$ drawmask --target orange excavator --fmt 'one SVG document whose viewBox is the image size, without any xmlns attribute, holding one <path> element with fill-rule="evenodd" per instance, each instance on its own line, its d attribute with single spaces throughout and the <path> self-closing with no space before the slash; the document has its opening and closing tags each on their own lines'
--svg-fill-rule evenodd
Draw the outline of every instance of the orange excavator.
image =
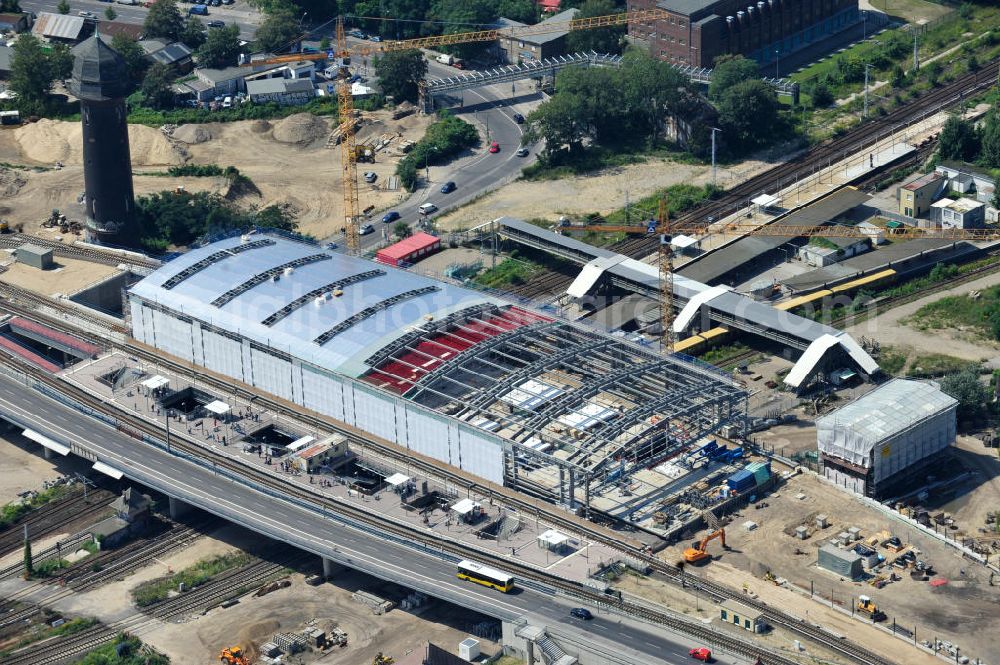
<svg viewBox="0 0 1000 665">
<path fill-rule="evenodd" d="M 233 646 L 222 650 L 220 654 L 220 661 L 222 665 L 250 665 L 250 661 L 245 655 L 240 646 Z"/>
<path fill-rule="evenodd" d="M 714 539 L 719 538 L 724 549 L 728 549 L 725 538 L 725 532 L 723 528 L 719 528 L 706 536 L 695 546 L 687 548 L 684 552 L 684 561 L 689 564 L 699 563 L 710 559 L 711 555 L 706 550 L 708 543 Z"/>
</svg>

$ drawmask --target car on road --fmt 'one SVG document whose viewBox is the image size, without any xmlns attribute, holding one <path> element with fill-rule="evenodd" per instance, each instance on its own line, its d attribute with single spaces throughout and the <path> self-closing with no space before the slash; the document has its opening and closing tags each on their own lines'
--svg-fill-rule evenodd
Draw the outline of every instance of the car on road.
<svg viewBox="0 0 1000 665">
<path fill-rule="evenodd" d="M 207 21 L 206 26 L 209 28 L 221 28 L 225 27 L 225 23 L 220 20 Z"/>
<path fill-rule="evenodd" d="M 489 148 L 489 152 L 492 153 L 497 153 L 500 151 L 500 147 L 498 143 L 494 141 L 495 142 L 492 142 Z"/>
<path fill-rule="evenodd" d="M 428 215 L 438 210 L 438 208 L 435 204 L 431 203 L 426 203 L 419 206 L 418 211 L 423 215 Z"/>
<path fill-rule="evenodd" d="M 400 214 L 396 211 L 390 211 L 384 215 L 382 219 L 382 223 L 390 223 L 397 220 L 401 218 Z"/>
<path fill-rule="evenodd" d="M 440 187 L 440 192 L 446 194 L 454 191 L 457 187 L 454 181 L 449 181 L 444 184 Z"/>
<path fill-rule="evenodd" d="M 339 247 L 337 243 L 335 242 L 330 242 L 326 243 L 325 248 L 329 250 L 335 250 Z"/>
<path fill-rule="evenodd" d="M 526 157 L 529 155 L 529 151 L 526 147 L 522 147 L 517 150 L 516 155 L 519 157 Z"/>
<path fill-rule="evenodd" d="M 369 234 L 374 233 L 374 229 L 373 225 L 369 224 L 362 224 L 359 229 L 359 235 L 365 235 Z"/>
<path fill-rule="evenodd" d="M 690 650 L 689 655 L 696 660 L 707 662 L 713 662 L 712 653 L 710 649 L 703 647 L 695 648 Z"/>
<path fill-rule="evenodd" d="M 570 611 L 570 615 L 576 618 L 587 620 L 591 620 L 593 617 L 592 613 L 587 609 L 578 607 L 579 608 L 572 608 Z"/>
<path fill-rule="evenodd" d="M 382 41 L 381 37 L 377 35 L 373 35 L 369 37 L 369 41 L 375 42 L 377 43 Z"/>
<path fill-rule="evenodd" d="M 348 32 L 349 36 L 359 39 L 367 39 L 367 34 L 360 30 L 355 29 Z"/>
<path fill-rule="evenodd" d="M 368 171 L 370 172 L 364 172 L 363 176 L 366 183 L 373 183 L 377 180 L 378 176 L 375 172 Z"/>
<path fill-rule="evenodd" d="M 520 113 L 514 113 L 513 116 L 514 121 L 518 124 L 523 124 L 525 121 L 525 117 Z"/>
<path fill-rule="evenodd" d="M 88 11 L 78 11 L 78 16 L 86 18 L 94 18 L 95 16 L 96 15 L 92 12 Z"/>
</svg>

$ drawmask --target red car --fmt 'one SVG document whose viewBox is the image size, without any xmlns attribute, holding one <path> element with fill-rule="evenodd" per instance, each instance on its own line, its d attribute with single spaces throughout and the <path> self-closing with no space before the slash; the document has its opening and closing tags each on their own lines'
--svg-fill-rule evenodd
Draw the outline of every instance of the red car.
<svg viewBox="0 0 1000 665">
<path fill-rule="evenodd" d="M 489 152 L 492 153 L 497 153 L 500 151 L 500 147 L 498 143 L 496 142 L 492 142 L 489 148 Z"/>
<path fill-rule="evenodd" d="M 691 657 L 697 660 L 705 662 L 711 662 L 713 661 L 711 649 L 702 647 L 700 648 L 692 648 L 689 653 Z"/>
</svg>

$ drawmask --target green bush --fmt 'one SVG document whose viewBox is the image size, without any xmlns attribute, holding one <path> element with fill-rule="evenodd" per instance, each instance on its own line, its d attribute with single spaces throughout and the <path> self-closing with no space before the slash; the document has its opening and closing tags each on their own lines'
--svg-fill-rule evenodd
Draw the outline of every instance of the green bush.
<svg viewBox="0 0 1000 665">
<path fill-rule="evenodd" d="M 68 485 L 58 485 L 38 493 L 28 501 L 22 502 L 15 502 L 4 505 L 0 510 L 0 528 L 7 528 L 19 520 L 32 510 L 57 499 L 68 493 L 69 489 Z"/>
<path fill-rule="evenodd" d="M 193 565 L 172 575 L 145 582 L 132 590 L 132 597 L 137 606 L 145 607 L 165 599 L 182 584 L 189 590 L 207 581 L 214 576 L 226 571 L 244 566 L 251 563 L 251 555 L 241 552 L 218 556 L 200 561 Z"/>
<path fill-rule="evenodd" d="M 143 643 L 136 637 L 126 634 L 121 634 L 111 643 L 97 648 L 86 655 L 78 661 L 78 665 L 169 665 L 169 658 L 153 650 Z"/>
<path fill-rule="evenodd" d="M 50 558 L 34 565 L 33 577 L 38 578 L 46 578 L 54 576 L 63 569 L 69 566 L 69 562 L 64 559 L 54 559 Z"/>
<path fill-rule="evenodd" d="M 168 168 L 168 175 L 176 177 L 186 176 L 199 177 L 207 177 L 222 176 L 224 172 L 222 168 L 214 164 L 201 165 L 188 164 Z"/>
<path fill-rule="evenodd" d="M 468 123 L 443 110 L 439 115 L 439 119 L 428 127 L 426 134 L 397 166 L 396 174 L 400 177 L 401 183 L 406 189 L 411 191 L 415 188 L 419 169 L 428 165 L 445 163 L 461 152 L 478 144 L 479 136 L 475 128 Z"/>
</svg>

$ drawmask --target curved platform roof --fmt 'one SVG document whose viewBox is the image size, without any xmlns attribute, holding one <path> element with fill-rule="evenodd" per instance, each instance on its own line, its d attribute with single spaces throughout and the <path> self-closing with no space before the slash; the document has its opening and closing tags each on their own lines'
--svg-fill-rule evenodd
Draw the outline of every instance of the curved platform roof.
<svg viewBox="0 0 1000 665">
<path fill-rule="evenodd" d="M 364 360 L 403 335 L 413 327 L 476 305 L 499 302 L 479 294 L 397 269 L 323 249 L 315 245 L 271 234 L 229 238 L 191 251 L 167 263 L 132 287 L 131 293 L 143 299 L 325 367 L 356 377 L 369 369 Z"/>
</svg>

